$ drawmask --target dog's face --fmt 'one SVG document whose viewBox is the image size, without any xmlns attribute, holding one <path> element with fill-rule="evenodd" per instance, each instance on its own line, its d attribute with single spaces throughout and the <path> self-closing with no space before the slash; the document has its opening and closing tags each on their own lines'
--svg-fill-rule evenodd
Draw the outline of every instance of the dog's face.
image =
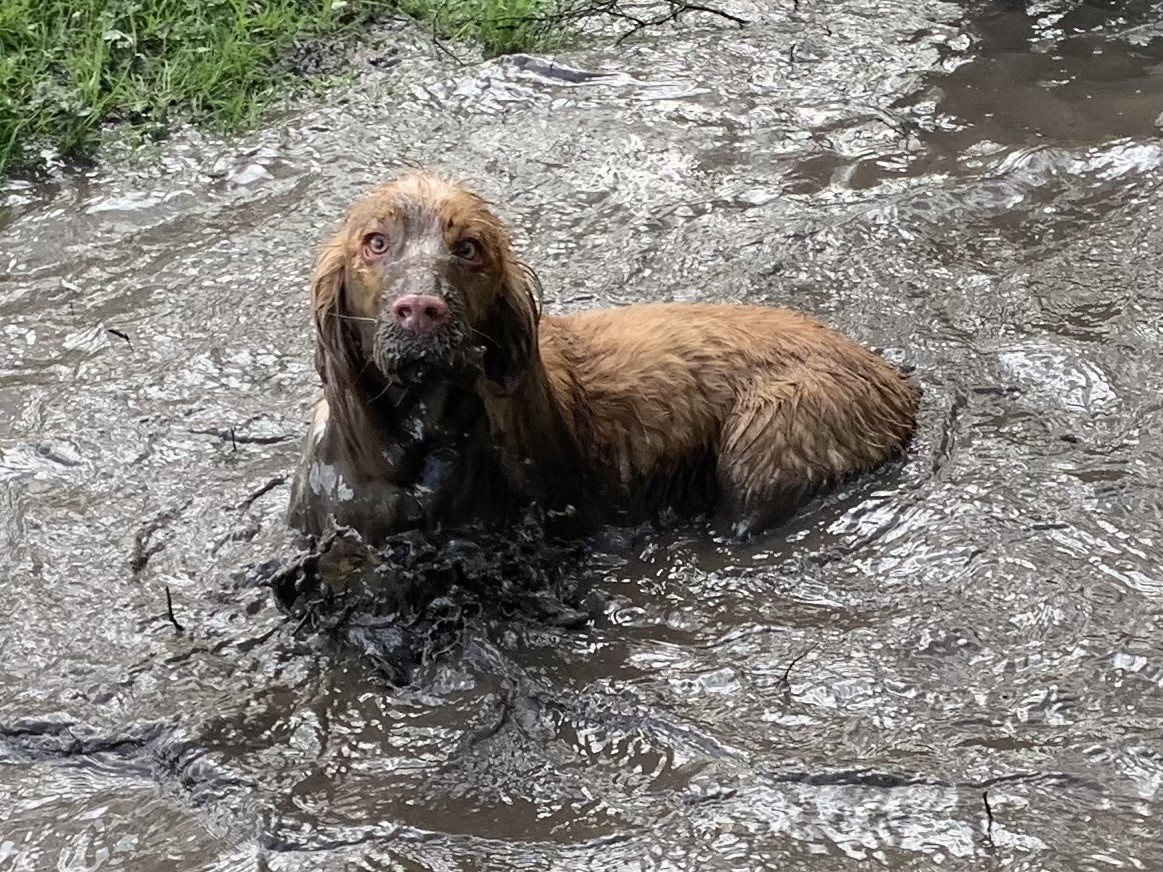
<svg viewBox="0 0 1163 872">
<path fill-rule="evenodd" d="M 427 174 L 409 174 L 375 189 L 350 207 L 341 228 L 318 260 L 312 291 L 317 327 L 319 369 L 327 381 L 340 369 L 373 366 L 388 380 L 419 381 L 480 367 L 495 381 L 512 380 L 535 345 L 536 278 L 514 258 L 507 232 L 482 200 L 459 186 Z"/>
</svg>

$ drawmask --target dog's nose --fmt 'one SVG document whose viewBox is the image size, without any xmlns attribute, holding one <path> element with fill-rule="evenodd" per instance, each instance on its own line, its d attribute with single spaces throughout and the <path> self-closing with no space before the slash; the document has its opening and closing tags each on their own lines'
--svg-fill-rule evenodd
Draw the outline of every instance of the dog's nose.
<svg viewBox="0 0 1163 872">
<path fill-rule="evenodd" d="M 405 329 L 419 336 L 431 334 L 448 322 L 449 316 L 447 304 L 440 297 L 420 294 L 410 294 L 399 297 L 392 303 L 391 310 L 396 321 Z"/>
</svg>

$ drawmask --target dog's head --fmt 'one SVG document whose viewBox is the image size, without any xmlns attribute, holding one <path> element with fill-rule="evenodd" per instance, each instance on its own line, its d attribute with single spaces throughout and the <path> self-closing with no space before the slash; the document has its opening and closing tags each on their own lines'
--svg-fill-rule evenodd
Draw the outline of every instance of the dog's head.
<svg viewBox="0 0 1163 872">
<path fill-rule="evenodd" d="M 410 173 L 375 189 L 350 207 L 340 228 L 318 257 L 312 282 L 312 304 L 316 327 L 316 364 L 326 384 L 353 384 L 372 367 L 387 381 L 422 381 L 451 374 L 470 375 L 479 370 L 502 391 L 514 390 L 536 350 L 539 287 L 535 275 L 515 258 L 507 232 L 482 199 L 453 183 L 426 173 Z"/>
</svg>

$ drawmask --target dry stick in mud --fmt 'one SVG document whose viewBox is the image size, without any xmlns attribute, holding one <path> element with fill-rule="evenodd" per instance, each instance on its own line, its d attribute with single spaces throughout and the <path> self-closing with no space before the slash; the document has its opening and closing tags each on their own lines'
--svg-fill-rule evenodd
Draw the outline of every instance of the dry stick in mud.
<svg viewBox="0 0 1163 872">
<path fill-rule="evenodd" d="M 665 0 L 665 10 L 647 18 L 640 14 L 634 14 L 634 10 L 646 11 L 660 4 L 632 4 L 617 0 L 591 0 L 591 2 L 578 3 L 551 15 L 537 16 L 514 16 L 511 20 L 514 25 L 539 23 L 549 25 L 560 24 L 602 16 L 631 23 L 633 27 L 615 41 L 616 46 L 642 29 L 677 21 L 684 13 L 699 12 L 726 19 L 742 27 L 748 25 L 751 21 L 717 8 L 684 0 Z"/>
<path fill-rule="evenodd" d="M 986 823 L 985 832 L 987 843 L 991 849 L 996 847 L 993 837 L 993 832 L 994 818 L 988 795 L 988 789 L 982 792 L 982 798 L 986 815 Z"/>
<path fill-rule="evenodd" d="M 784 687 L 790 690 L 790 674 L 795 665 L 812 652 L 818 648 L 818 645 L 810 645 L 794 657 L 789 663 L 782 676 L 781 682 Z"/>
<path fill-rule="evenodd" d="M 166 601 L 168 619 L 175 629 L 178 634 L 184 633 L 184 626 L 178 622 L 174 613 L 172 598 L 170 587 L 167 584 L 164 589 Z"/>
<path fill-rule="evenodd" d="M 244 511 L 248 509 L 261 497 L 278 487 L 286 483 L 289 476 L 286 474 L 280 474 L 269 479 L 262 485 L 249 493 L 246 497 L 235 506 L 236 510 L 240 511 Z"/>
<path fill-rule="evenodd" d="M 726 19 L 742 27 L 747 25 L 750 21 L 718 9 L 700 4 L 684 2 L 680 0 L 668 0 L 668 13 L 645 19 L 637 17 L 625 12 L 618 0 L 613 1 L 601 4 L 601 13 L 613 18 L 632 22 L 635 26 L 616 40 L 615 45 L 619 45 L 640 30 L 678 20 L 681 15 L 688 12 L 701 12 Z"/>
<path fill-rule="evenodd" d="M 622 0 L 588 0 L 588 2 L 564 3 L 558 11 L 541 15 L 517 15 L 498 19 L 498 28 L 513 30 L 526 25 L 542 25 L 547 29 L 592 18 L 605 17 L 630 23 L 632 28 L 617 38 L 614 45 L 619 45 L 641 30 L 677 21 L 686 13 L 699 12 L 724 19 L 743 27 L 751 24 L 749 20 L 712 6 L 680 0 L 668 0 L 664 3 L 627 3 Z M 431 38 L 440 50 L 461 64 L 466 63 L 440 41 L 438 34 L 442 3 L 434 17 Z M 645 14 L 652 9 L 658 10 L 654 15 Z"/>
<path fill-rule="evenodd" d="M 118 329 L 109 327 L 111 328 L 106 328 L 106 332 L 125 341 L 132 350 L 132 343 L 128 334 Z"/>
</svg>

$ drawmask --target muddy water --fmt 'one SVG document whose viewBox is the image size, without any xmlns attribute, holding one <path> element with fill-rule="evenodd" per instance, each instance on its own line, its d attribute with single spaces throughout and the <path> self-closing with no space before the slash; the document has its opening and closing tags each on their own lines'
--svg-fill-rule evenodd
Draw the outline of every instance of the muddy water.
<svg viewBox="0 0 1163 872">
<path fill-rule="evenodd" d="M 753 22 L 743 32 L 708 20 L 611 48 L 604 38 L 549 60 L 524 57 L 459 67 L 406 32 L 385 32 L 356 84 L 238 144 L 182 134 L 142 163 L 63 174 L 48 185 L 9 184 L 0 253 L 0 530 L 6 555 L 0 591 L 0 870 L 467 869 L 1156 869 L 1162 855 L 1163 579 L 1159 555 L 1163 311 L 1159 267 L 1161 9 L 1156 4 L 835 2 L 736 7 Z M 557 311 L 651 299 L 739 300 L 801 307 L 915 369 L 927 392 L 922 430 L 906 462 L 807 509 L 795 522 L 747 548 L 716 542 L 698 527 L 626 534 L 599 548 L 577 570 L 600 595 L 597 619 L 581 629 L 488 609 L 464 619 L 459 642 L 396 688 L 372 658 L 334 653 L 286 620 L 252 567 L 295 555 L 280 518 L 314 386 L 303 292 L 312 247 L 351 198 L 405 159 L 443 167 L 500 202 Z"/>
</svg>

